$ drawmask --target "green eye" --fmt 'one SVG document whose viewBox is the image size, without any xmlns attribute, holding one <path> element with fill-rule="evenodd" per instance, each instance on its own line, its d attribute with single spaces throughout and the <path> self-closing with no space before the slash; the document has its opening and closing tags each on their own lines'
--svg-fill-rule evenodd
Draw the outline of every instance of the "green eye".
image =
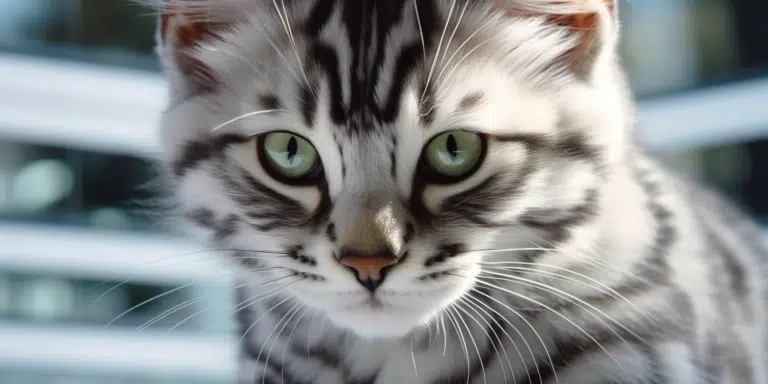
<svg viewBox="0 0 768 384">
<path fill-rule="evenodd" d="M 424 157 L 427 165 L 440 175 L 452 178 L 462 177 L 473 171 L 482 157 L 484 149 L 483 138 L 479 134 L 467 131 L 456 130 L 444 133 L 436 137 L 429 142 L 425 149 Z"/>
<path fill-rule="evenodd" d="M 261 144 L 261 157 L 263 165 L 278 176 L 290 179 L 299 179 L 308 176 L 317 168 L 319 161 L 317 152 L 313 146 L 305 139 L 300 136 L 287 132 L 274 132 L 265 134 L 260 138 Z"/>
</svg>

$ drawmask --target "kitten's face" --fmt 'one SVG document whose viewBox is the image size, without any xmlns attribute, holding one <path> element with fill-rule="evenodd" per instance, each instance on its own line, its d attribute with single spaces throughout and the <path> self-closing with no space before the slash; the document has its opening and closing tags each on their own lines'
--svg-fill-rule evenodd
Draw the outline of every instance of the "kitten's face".
<svg viewBox="0 0 768 384">
<path fill-rule="evenodd" d="M 204 40 L 193 56 L 174 56 L 172 42 L 184 42 L 184 24 L 171 17 L 164 19 L 161 49 L 175 88 L 177 103 L 165 116 L 164 131 L 185 212 L 222 248 L 241 250 L 232 254 L 241 276 L 267 296 L 279 301 L 288 296 L 325 313 L 334 322 L 363 336 L 397 338 L 428 322 L 452 304 L 500 282 L 486 268 L 493 259 L 521 261 L 532 253 L 488 250 L 554 246 L 565 237 L 567 223 L 584 218 L 599 194 L 599 180 L 621 147 L 621 130 L 605 128 L 617 124 L 618 106 L 589 78 L 599 65 L 597 55 L 583 74 L 567 58 L 579 47 L 571 34 L 541 18 L 508 16 L 493 2 L 418 1 L 416 9 L 411 1 L 376 2 L 348 1 L 306 1 L 275 9 L 270 1 L 245 4 L 237 21 L 216 31 L 216 39 Z M 179 73 L 194 69 L 205 78 Z"/>
</svg>

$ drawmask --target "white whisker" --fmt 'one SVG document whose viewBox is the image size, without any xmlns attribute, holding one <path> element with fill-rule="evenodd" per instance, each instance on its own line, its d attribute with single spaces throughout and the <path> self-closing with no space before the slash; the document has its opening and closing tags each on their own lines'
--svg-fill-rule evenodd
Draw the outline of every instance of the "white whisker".
<svg viewBox="0 0 768 384">
<path fill-rule="evenodd" d="M 212 128 L 211 131 L 214 132 L 219 130 L 229 125 L 241 120 L 251 117 L 270 113 L 283 112 L 288 111 L 284 109 L 268 109 L 266 110 L 262 110 L 245 113 L 236 117 L 226 121 Z"/>
<path fill-rule="evenodd" d="M 426 93 L 429 88 L 433 73 L 442 47 L 447 29 L 456 4 L 457 0 L 453 0 L 443 28 L 436 52 L 428 73 L 424 88 L 419 101 L 423 100 Z"/>
<path fill-rule="evenodd" d="M 304 306 L 304 310 L 295 323 L 285 343 L 286 347 L 283 352 L 281 360 L 281 367 L 285 366 L 285 359 L 290 346 L 290 342 L 299 324 L 306 314 L 310 309 L 308 306 Z M 284 382 L 284 370 L 281 370 L 281 382 Z M 314 319 L 314 314 L 313 317 Z"/>
<path fill-rule="evenodd" d="M 485 281 L 481 278 L 477 278 L 477 282 L 494 289 L 502 291 L 511 295 L 540 306 L 548 311 L 564 320 L 583 334 L 599 347 L 604 353 L 620 367 L 621 367 L 621 363 L 593 336 L 580 326 L 568 317 L 539 301 L 513 291 Z"/>
<path fill-rule="evenodd" d="M 272 351 L 274 347 L 278 341 L 282 332 L 296 313 L 302 308 L 303 304 L 299 303 L 295 303 L 289 310 L 286 314 L 284 314 L 276 324 L 272 331 L 268 335 L 264 341 L 257 357 L 255 361 L 259 361 L 264 348 L 271 338 L 278 326 L 283 325 L 275 336 L 271 344 L 265 359 L 265 365 L 269 366 L 269 361 Z M 266 374 L 262 378 L 262 384 L 266 384 Z"/>
<path fill-rule="evenodd" d="M 486 369 L 484 365 L 482 355 L 481 355 L 477 344 L 472 334 L 473 333 L 467 324 L 464 320 L 462 315 L 461 317 L 459 313 L 459 317 L 468 333 L 473 344 L 478 357 L 478 360 L 480 364 L 483 377 L 483 382 L 487 384 Z M 485 333 L 491 344 L 493 344 L 490 335 L 481 324 L 462 307 L 463 300 L 459 300 L 456 304 L 457 309 L 463 312 L 477 323 L 481 330 Z"/>
</svg>

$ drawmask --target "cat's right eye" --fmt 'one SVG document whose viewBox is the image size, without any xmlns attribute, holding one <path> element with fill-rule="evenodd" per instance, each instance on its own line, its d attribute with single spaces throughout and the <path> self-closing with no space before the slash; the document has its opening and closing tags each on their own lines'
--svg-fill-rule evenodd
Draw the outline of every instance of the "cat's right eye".
<svg viewBox="0 0 768 384">
<path fill-rule="evenodd" d="M 317 151 L 308 140 L 298 135 L 284 131 L 276 131 L 259 135 L 257 140 L 259 158 L 263 167 L 271 176 L 279 181 L 291 184 L 303 184 L 314 181 L 319 176 L 322 169 Z"/>
</svg>

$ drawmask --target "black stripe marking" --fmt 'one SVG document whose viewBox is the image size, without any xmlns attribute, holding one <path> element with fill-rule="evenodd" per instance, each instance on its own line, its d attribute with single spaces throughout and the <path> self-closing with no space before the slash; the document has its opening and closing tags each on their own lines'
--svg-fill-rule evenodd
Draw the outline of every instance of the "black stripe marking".
<svg viewBox="0 0 768 384">
<path fill-rule="evenodd" d="M 317 0 L 315 3 L 307 19 L 304 23 L 304 33 L 311 39 L 317 38 L 323 28 L 328 22 L 330 19 L 336 4 L 336 0 Z"/>
<path fill-rule="evenodd" d="M 236 251 L 232 253 L 232 259 L 244 267 L 251 270 L 264 267 L 258 257 L 253 254 L 249 252 L 243 251 Z"/>
<path fill-rule="evenodd" d="M 314 220 L 313 215 L 305 209 L 301 203 L 289 197 L 283 195 L 263 184 L 241 168 L 237 168 L 230 172 L 223 171 L 217 176 L 226 188 L 226 192 L 233 201 L 241 206 L 245 216 L 250 219 L 259 221 L 258 223 L 248 222 L 259 231 L 269 231 L 282 228 L 297 228 L 305 226 Z M 321 205 L 316 214 L 325 208 L 321 200 Z"/>
<path fill-rule="evenodd" d="M 393 180 L 397 180 L 397 158 L 396 154 L 397 150 L 398 142 L 397 138 L 394 135 L 391 140 L 392 140 L 392 148 L 390 151 L 390 174 Z"/>
<path fill-rule="evenodd" d="M 648 251 L 648 255 L 644 261 L 638 274 L 649 278 L 654 281 L 667 281 L 669 274 L 669 267 L 666 261 L 666 258 L 672 246 L 678 237 L 676 228 L 672 225 L 672 212 L 657 201 L 661 193 L 661 188 L 657 182 L 648 180 L 649 170 L 637 169 L 635 173 L 636 182 L 642 187 L 646 195 L 647 200 L 646 204 L 648 209 L 651 213 L 656 225 L 656 233 L 654 236 L 654 243 Z"/>
<path fill-rule="evenodd" d="M 442 263 L 464 251 L 465 247 L 463 244 L 457 243 L 451 244 L 446 244 L 438 246 L 438 253 L 435 255 L 428 258 L 424 263 L 424 267 L 430 267 Z"/>
<path fill-rule="evenodd" d="M 409 222 L 405 225 L 405 229 L 403 237 L 403 243 L 407 243 L 411 241 L 413 238 L 415 234 L 415 228 L 414 224 Z"/>
<path fill-rule="evenodd" d="M 304 120 L 305 125 L 309 128 L 313 128 L 315 116 L 317 112 L 317 99 L 312 92 L 310 85 L 302 84 L 299 91 L 300 95 L 300 101 L 301 107 L 300 107 L 302 116 Z M 317 84 L 311 86 L 315 89 Z M 309 83 L 314 84 L 314 82 Z"/>
<path fill-rule="evenodd" d="M 466 112 L 476 106 L 482 102 L 484 96 L 482 91 L 477 91 L 469 94 L 463 97 L 459 103 L 457 108 L 458 112 Z"/>
<path fill-rule="evenodd" d="M 334 223 L 329 223 L 326 228 L 326 235 L 329 240 L 330 241 L 334 243 L 337 241 L 338 237 L 337 238 L 336 228 Z"/>
<path fill-rule="evenodd" d="M 236 234 L 240 222 L 241 222 L 240 218 L 236 215 L 230 214 L 223 220 L 216 224 L 214 233 L 214 237 L 215 241 L 220 242 Z"/>
<path fill-rule="evenodd" d="M 585 199 L 579 204 L 568 210 L 558 209 L 542 209 L 532 210 L 522 215 L 518 220 L 523 225 L 529 228 L 537 230 L 544 234 L 551 246 L 557 246 L 569 239 L 572 229 L 586 223 L 597 214 L 598 208 L 598 193 L 596 189 L 587 190 Z M 546 251 L 533 251 L 521 253 L 524 259 L 529 262 L 533 262 L 539 256 L 543 255 Z"/>
<path fill-rule="evenodd" d="M 596 162 L 599 158 L 599 151 L 595 146 L 589 143 L 587 139 L 583 134 L 574 132 L 569 132 L 558 138 L 554 146 L 556 152 L 562 156 L 578 160 L 583 160 L 591 162 Z"/>
<path fill-rule="evenodd" d="M 334 140 L 337 146 L 339 154 L 339 156 L 341 160 L 341 168 L 342 179 L 343 181 L 346 177 L 347 170 L 346 167 L 346 163 L 344 157 L 344 152 L 342 144 L 338 137 L 334 134 Z"/>
<path fill-rule="evenodd" d="M 282 106 L 279 99 L 276 95 L 272 94 L 265 94 L 261 95 L 259 99 L 261 104 L 264 109 L 280 109 Z"/>
<path fill-rule="evenodd" d="M 746 299 L 749 295 L 749 291 L 746 267 L 738 257 L 733 254 L 733 250 L 729 249 L 723 242 L 719 235 L 715 233 L 704 223 L 706 227 L 705 232 L 707 235 L 706 237 L 714 252 L 717 256 L 721 257 L 730 281 L 731 289 L 740 300 Z"/>
<path fill-rule="evenodd" d="M 315 258 L 308 256 L 302 252 L 304 247 L 298 246 L 288 249 L 288 256 L 292 259 L 296 261 L 301 264 L 304 264 L 310 266 L 316 266 L 317 262 Z"/>
<path fill-rule="evenodd" d="M 333 47 L 327 43 L 317 41 L 310 46 L 309 53 L 309 62 L 315 64 L 317 68 L 325 73 L 330 91 L 330 117 L 335 124 L 342 124 L 346 119 L 347 111 L 343 103 L 343 97 L 339 63 L 339 59 Z"/>
<path fill-rule="evenodd" d="M 570 339 L 568 340 L 558 340 L 555 344 L 554 350 L 550 350 L 550 356 L 542 359 L 538 363 L 538 370 L 536 365 L 532 364 L 528 370 L 527 375 L 523 375 L 522 384 L 535 384 L 543 382 L 547 383 L 553 380 L 556 372 L 562 371 L 592 353 L 598 353 L 602 351 L 597 343 L 590 340 L 578 339 Z M 593 334 L 593 336 L 601 345 L 609 347 L 613 345 L 624 344 L 617 336 L 607 330 L 603 330 L 598 334 Z M 622 335 L 628 342 L 636 345 L 639 350 L 643 342 L 630 335 Z M 550 357 L 554 366 L 549 364 Z"/>
<path fill-rule="evenodd" d="M 382 120 L 386 122 L 391 123 L 397 119 L 403 90 L 408 82 L 409 79 L 418 65 L 423 59 L 421 44 L 415 42 L 403 48 L 397 59 L 393 77 L 392 87 L 387 98 L 382 115 Z"/>
<path fill-rule="evenodd" d="M 189 212 L 186 215 L 187 218 L 199 226 L 210 229 L 214 228 L 215 224 L 215 215 L 213 211 L 209 209 L 205 208 L 200 208 Z"/>
<path fill-rule="evenodd" d="M 196 167 L 202 162 L 210 159 L 218 155 L 231 145 L 245 143 L 251 140 L 244 136 L 229 134 L 211 138 L 191 141 L 185 144 L 178 158 L 172 164 L 172 171 L 176 177 L 182 177 L 189 170 Z"/>
</svg>

